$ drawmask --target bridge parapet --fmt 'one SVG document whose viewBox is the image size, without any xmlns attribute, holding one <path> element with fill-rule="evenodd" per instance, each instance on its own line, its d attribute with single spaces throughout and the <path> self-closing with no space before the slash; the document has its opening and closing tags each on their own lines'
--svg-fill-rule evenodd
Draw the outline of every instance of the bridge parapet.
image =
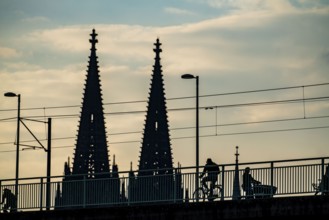
<svg viewBox="0 0 329 220">
<path fill-rule="evenodd" d="M 250 167 L 254 178 L 263 183 L 263 189 L 276 189 L 274 190 L 260 190 L 260 188 L 255 187 L 253 199 L 275 198 L 297 196 L 324 195 L 328 194 L 329 186 L 324 184 L 320 184 L 322 180 L 329 162 L 329 157 L 313 158 L 247 163 L 239 163 L 238 175 L 236 175 L 235 164 L 220 164 L 221 170 L 216 183 L 221 186 L 220 190 L 216 193 L 216 197 L 211 197 L 211 200 L 207 195 L 198 200 L 195 199 L 195 167 L 189 167 L 174 169 L 171 174 L 160 175 L 156 170 L 152 176 L 134 176 L 137 171 L 119 172 L 116 177 L 108 177 L 93 179 L 89 179 L 84 176 L 77 176 L 69 179 L 64 176 L 53 176 L 50 183 L 46 182 L 46 177 L 25 178 L 19 180 L 18 193 L 18 211 L 38 211 L 58 209 L 76 209 L 92 207 L 127 206 L 145 204 L 149 205 L 158 203 L 165 204 L 206 202 L 210 200 L 223 202 L 234 200 L 246 200 L 246 193 L 242 188 L 242 177 L 245 167 Z M 0 198 L 5 189 L 15 190 L 15 179 L 10 180 L 0 180 Z M 238 189 L 241 193 L 239 198 L 233 197 L 234 185 L 234 179 L 236 176 L 240 177 L 240 188 Z M 97 176 L 101 177 L 101 173 Z"/>
</svg>

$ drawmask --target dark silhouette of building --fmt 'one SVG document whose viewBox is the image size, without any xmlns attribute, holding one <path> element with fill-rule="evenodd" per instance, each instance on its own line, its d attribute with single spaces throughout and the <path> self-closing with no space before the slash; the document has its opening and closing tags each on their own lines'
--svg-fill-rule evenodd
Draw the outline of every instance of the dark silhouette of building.
<svg viewBox="0 0 329 220">
<path fill-rule="evenodd" d="M 170 140 L 169 133 L 169 129 L 164 88 L 163 78 L 160 60 L 161 44 L 158 38 L 155 44 L 156 48 L 152 50 L 155 52 L 155 62 L 151 81 L 151 85 L 149 98 L 146 117 L 140 158 L 139 163 L 139 176 L 144 175 L 151 175 L 155 174 L 153 170 L 157 170 L 158 174 L 173 174 L 173 163 Z"/>
<path fill-rule="evenodd" d="M 134 184 L 130 184 L 133 197 L 132 200 L 147 201 L 151 200 L 162 201 L 174 199 L 181 199 L 183 194 L 181 186 L 181 176 L 179 169 L 174 170 L 173 165 L 173 161 L 170 140 L 166 103 L 162 71 L 160 62 L 161 44 L 157 38 L 153 51 L 155 52 L 155 62 L 152 77 L 144 131 L 140 155 L 138 175 L 136 178 L 132 172 L 129 179 L 134 182 Z"/>
<path fill-rule="evenodd" d="M 65 176 L 62 185 L 62 193 L 57 192 L 57 206 L 67 206 L 68 204 L 77 206 L 89 204 L 99 204 L 111 202 L 118 200 L 120 196 L 120 184 L 117 165 L 113 163 L 112 174 L 110 171 L 109 155 L 106 137 L 106 131 L 103 108 L 101 88 L 96 51 L 97 35 L 93 28 L 90 41 L 91 45 L 91 52 L 89 58 L 89 62 L 84 92 L 81 113 L 72 170 L 69 162 L 65 163 L 64 168 Z M 97 179 L 100 181 L 89 181 Z M 83 192 L 86 192 L 85 196 Z"/>
<path fill-rule="evenodd" d="M 73 165 L 72 174 L 88 174 L 88 178 L 94 178 L 96 173 L 109 173 L 109 167 L 108 150 L 106 136 L 104 116 L 102 102 L 102 98 L 100 80 L 96 50 L 95 46 L 97 42 L 95 30 L 94 29 L 90 39 L 91 45 L 91 51 L 85 88 L 83 100 L 79 127 Z"/>
<path fill-rule="evenodd" d="M 113 158 L 113 162 L 112 173 L 109 169 L 110 165 L 108 158 L 108 148 L 107 144 L 99 72 L 95 46 L 97 42 L 95 30 L 93 30 L 90 41 L 91 45 L 91 51 L 83 99 L 82 108 L 72 170 L 69 161 L 65 163 L 64 169 L 65 176 L 63 180 L 62 185 L 58 184 L 55 203 L 57 208 L 76 206 L 78 207 L 116 204 L 121 203 L 132 202 L 143 203 L 149 201 L 167 201 L 171 200 L 182 201 L 183 195 L 183 190 L 181 184 L 181 176 L 180 167 L 174 168 L 173 163 L 170 140 L 162 71 L 160 61 L 161 44 L 157 38 L 154 51 L 156 55 L 152 78 L 143 139 L 141 150 L 138 175 L 136 177 L 131 167 L 126 190 L 124 179 L 120 182 L 118 172 L 118 168 Z"/>
</svg>

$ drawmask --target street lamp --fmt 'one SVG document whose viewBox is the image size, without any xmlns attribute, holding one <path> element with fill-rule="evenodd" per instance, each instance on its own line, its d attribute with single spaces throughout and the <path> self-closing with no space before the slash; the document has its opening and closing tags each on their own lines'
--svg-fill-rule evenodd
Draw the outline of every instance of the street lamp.
<svg viewBox="0 0 329 220">
<path fill-rule="evenodd" d="M 20 100 L 21 102 L 20 98 L 21 98 L 20 94 L 16 94 L 12 92 L 8 92 L 3 95 L 6 97 L 18 97 L 18 102 L 17 125 L 17 129 L 16 146 L 16 167 L 15 184 L 15 190 L 16 202 L 18 199 L 18 187 L 19 169 L 19 153 L 20 135 Z M 18 202 L 17 203 L 18 205 Z"/>
<path fill-rule="evenodd" d="M 198 179 L 199 175 L 199 76 L 195 76 L 191 74 L 184 74 L 180 77 L 183 79 L 196 79 L 196 180 L 195 184 L 197 189 L 199 187 L 199 183 Z"/>
<path fill-rule="evenodd" d="M 20 117 L 20 94 L 16 94 L 12 92 L 8 92 L 3 95 L 6 97 L 18 97 L 18 106 L 17 127 L 17 132 L 16 147 L 17 145 L 16 154 L 16 169 L 15 188 L 16 204 L 18 204 L 18 190 L 19 168 L 19 158 L 20 136 L 20 123 L 22 123 L 29 132 L 47 153 L 47 179 L 46 198 L 46 210 L 50 210 L 50 187 L 51 165 L 51 118 L 48 118 L 48 122 L 46 122 L 35 120 L 33 120 L 29 119 L 32 121 L 46 123 L 48 124 L 48 133 L 47 150 L 27 126 L 24 122 Z M 35 148 L 34 146 L 24 145 L 26 146 Z"/>
</svg>

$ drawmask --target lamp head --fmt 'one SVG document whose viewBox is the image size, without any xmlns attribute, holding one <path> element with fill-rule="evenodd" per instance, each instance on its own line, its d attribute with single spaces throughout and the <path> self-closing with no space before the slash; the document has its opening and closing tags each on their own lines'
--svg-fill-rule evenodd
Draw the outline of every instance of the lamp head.
<svg viewBox="0 0 329 220">
<path fill-rule="evenodd" d="M 183 79 L 191 79 L 196 78 L 194 75 L 190 74 L 184 74 L 180 77 Z"/>
<path fill-rule="evenodd" d="M 18 95 L 12 92 L 8 92 L 3 95 L 6 97 L 14 97 L 18 96 Z"/>
</svg>

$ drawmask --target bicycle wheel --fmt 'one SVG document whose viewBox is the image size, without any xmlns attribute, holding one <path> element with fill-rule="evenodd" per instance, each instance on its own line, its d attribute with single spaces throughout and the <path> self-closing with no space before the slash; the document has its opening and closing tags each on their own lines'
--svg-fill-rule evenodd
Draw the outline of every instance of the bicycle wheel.
<svg viewBox="0 0 329 220">
<path fill-rule="evenodd" d="M 202 187 L 200 187 L 194 191 L 193 196 L 193 200 L 195 203 L 198 199 L 199 202 L 201 202 L 205 201 L 205 195 L 204 191 Z"/>
<path fill-rule="evenodd" d="M 217 185 L 215 185 L 213 190 L 213 194 L 211 200 L 212 198 L 212 201 L 216 199 L 221 199 L 222 190 L 221 186 Z"/>
</svg>

